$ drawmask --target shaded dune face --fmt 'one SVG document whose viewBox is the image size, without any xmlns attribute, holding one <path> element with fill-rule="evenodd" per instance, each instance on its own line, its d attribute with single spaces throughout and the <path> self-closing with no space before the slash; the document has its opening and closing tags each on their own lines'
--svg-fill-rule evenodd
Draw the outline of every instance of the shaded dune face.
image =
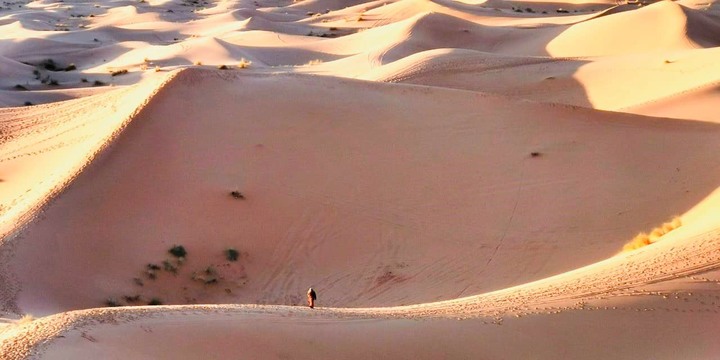
<svg viewBox="0 0 720 360">
<path fill-rule="evenodd" d="M 22 286 L 15 299 L 22 310 L 41 314 L 103 305 L 106 299 L 140 295 L 143 302 L 156 297 L 168 304 L 201 303 L 238 303 L 303 304 L 308 286 L 318 289 L 319 305 L 345 307 L 397 305 L 449 299 L 504 288 L 566 271 L 612 256 L 636 233 L 688 210 L 719 186 L 720 168 L 716 162 L 718 126 L 515 101 L 455 90 L 287 75 L 249 76 L 211 71 L 185 70 L 163 88 L 108 148 L 20 234 L 10 266 Z M 179 243 L 188 253 L 181 265 L 167 250 Z M 239 249 L 239 261 L 226 260 L 225 249 Z M 162 269 L 164 259 L 176 265 L 178 274 Z M 152 263 L 160 266 L 152 280 L 146 266 Z"/>
</svg>

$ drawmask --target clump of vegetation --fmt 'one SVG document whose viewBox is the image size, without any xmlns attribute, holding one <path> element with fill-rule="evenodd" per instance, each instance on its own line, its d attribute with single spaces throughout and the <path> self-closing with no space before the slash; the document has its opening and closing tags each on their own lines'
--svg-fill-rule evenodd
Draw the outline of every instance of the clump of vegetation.
<svg viewBox="0 0 720 360">
<path fill-rule="evenodd" d="M 186 249 L 181 245 L 175 245 L 167 251 L 169 252 L 169 253 L 178 258 L 182 258 L 186 257 L 187 253 Z"/>
<path fill-rule="evenodd" d="M 64 71 L 69 72 L 67 71 L 72 71 L 77 69 L 76 65 L 71 63 L 72 64 L 70 64 L 64 68 Z"/>
<path fill-rule="evenodd" d="M 531 152 L 531 157 L 537 157 L 541 156 L 541 153 L 539 152 Z"/>
<path fill-rule="evenodd" d="M 164 260 L 163 263 L 163 269 L 174 274 L 177 274 L 178 268 L 176 264 L 174 264 L 168 260 Z"/>
<path fill-rule="evenodd" d="M 163 305 L 163 303 L 159 298 L 153 297 L 148 303 L 148 305 Z"/>
<path fill-rule="evenodd" d="M 96 80 L 93 82 L 93 86 L 102 86 L 107 85 L 103 82 L 98 80 Z"/>
<path fill-rule="evenodd" d="M 128 70 L 126 69 L 123 69 L 119 70 L 111 71 L 110 75 L 114 77 L 117 76 L 123 75 L 128 73 Z"/>
<path fill-rule="evenodd" d="M 660 240 L 661 237 L 683 225 L 679 217 L 674 217 L 671 221 L 663 223 L 661 226 L 655 228 L 648 234 L 643 232 L 637 235 L 629 242 L 623 246 L 623 252 L 631 251 L 654 243 Z"/>
<path fill-rule="evenodd" d="M 150 263 L 152 264 L 147 264 L 146 269 L 146 275 L 151 279 L 156 279 L 157 275 L 157 270 L 160 270 L 160 266 Z"/>
<path fill-rule="evenodd" d="M 214 284 L 218 283 L 218 278 L 216 270 L 212 266 L 208 266 L 207 268 L 200 272 L 194 272 L 191 278 L 196 281 L 200 281 L 206 284 Z"/>
<path fill-rule="evenodd" d="M 83 83 L 87 83 L 89 81 L 85 78 L 81 78 L 81 80 L 79 80 Z"/>
<path fill-rule="evenodd" d="M 22 318 L 16 321 L 16 324 L 26 324 L 31 322 L 35 320 L 35 318 L 33 315 L 29 314 L 25 314 Z"/>
<path fill-rule="evenodd" d="M 135 277 L 137 278 L 133 278 L 134 283 L 139 286 L 144 286 L 144 281 L 143 283 L 142 279 Z"/>
<path fill-rule="evenodd" d="M 243 195 L 240 191 L 235 190 L 230 193 L 231 196 L 236 199 L 245 199 L 244 193 Z"/>
<path fill-rule="evenodd" d="M 13 89 L 21 91 L 26 91 L 27 89 L 26 87 L 20 84 L 18 84 L 14 86 Z"/>
<path fill-rule="evenodd" d="M 49 84 L 49 85 L 54 86 L 58 86 L 59 84 L 59 82 L 55 79 L 50 79 Z"/>
<path fill-rule="evenodd" d="M 53 59 L 45 59 L 38 64 L 38 67 L 43 68 L 50 71 L 57 71 L 58 69 L 57 65 L 54 61 Z"/>
<path fill-rule="evenodd" d="M 246 58 L 241 58 L 240 62 L 237 65 L 237 67 L 242 69 L 247 68 L 252 64 L 252 62 L 248 60 L 244 59 Z"/>
<path fill-rule="evenodd" d="M 228 66 L 223 64 L 224 65 L 219 65 L 218 68 L 220 70 L 225 70 L 229 69 Z"/>
<path fill-rule="evenodd" d="M 25 101 L 24 104 L 24 106 L 32 106 L 33 104 L 33 103 L 29 101 Z"/>
<path fill-rule="evenodd" d="M 122 298 L 128 303 L 134 303 L 139 301 L 140 299 L 140 295 L 137 295 L 131 296 L 126 295 Z"/>
<path fill-rule="evenodd" d="M 229 248 L 225 250 L 225 255 L 228 261 L 237 261 L 238 259 L 240 254 L 239 251 L 233 248 Z"/>
<path fill-rule="evenodd" d="M 106 306 L 109 307 L 118 307 L 122 305 L 114 298 L 108 298 L 105 303 Z"/>
<path fill-rule="evenodd" d="M 199 66 L 203 65 L 201 61 L 196 61 L 194 64 L 194 65 Z"/>
</svg>

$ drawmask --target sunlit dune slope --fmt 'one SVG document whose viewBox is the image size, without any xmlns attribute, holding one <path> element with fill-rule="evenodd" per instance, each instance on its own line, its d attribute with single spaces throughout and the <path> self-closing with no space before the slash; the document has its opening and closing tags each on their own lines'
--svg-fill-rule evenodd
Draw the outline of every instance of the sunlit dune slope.
<svg viewBox="0 0 720 360">
<path fill-rule="evenodd" d="M 323 304 L 337 306 L 397 305 L 455 298 L 514 285 L 566 271 L 614 255 L 630 237 L 694 206 L 718 186 L 717 126 L 523 102 L 455 90 L 289 75 L 245 76 L 231 72 L 186 70 L 157 94 L 115 142 L 100 156 L 16 239 L 9 265 L 21 288 L 14 299 L 20 309 L 40 314 L 102 305 L 107 298 L 136 294 L 161 297 L 165 303 L 218 302 L 297 304 L 308 285 L 323 288 Z M 182 244 L 189 253 L 180 276 L 164 272 L 141 288 L 131 279 L 142 276 L 146 264 L 164 260 L 171 245 Z M 191 281 L 190 274 L 210 265 L 226 272 L 217 287 Z M 239 248 L 244 255 L 239 265 L 228 264 L 221 252 L 228 247 Z M 107 106 L 131 105 L 125 97 L 107 98 Z M 246 197 L 236 200 L 229 193 L 236 190 Z"/>
</svg>

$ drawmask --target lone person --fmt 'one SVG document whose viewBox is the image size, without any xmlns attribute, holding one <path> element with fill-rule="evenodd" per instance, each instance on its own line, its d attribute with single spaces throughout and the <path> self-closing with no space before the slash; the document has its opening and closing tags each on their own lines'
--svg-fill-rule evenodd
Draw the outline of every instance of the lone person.
<svg viewBox="0 0 720 360">
<path fill-rule="evenodd" d="M 317 298 L 316 292 L 311 288 L 310 287 L 307 293 L 307 297 L 308 305 L 310 308 L 314 308 L 315 301 Z"/>
</svg>

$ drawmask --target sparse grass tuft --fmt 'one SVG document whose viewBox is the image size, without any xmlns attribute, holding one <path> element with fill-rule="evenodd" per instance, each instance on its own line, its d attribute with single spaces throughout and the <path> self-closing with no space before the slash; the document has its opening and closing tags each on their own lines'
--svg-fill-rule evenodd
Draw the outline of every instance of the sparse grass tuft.
<svg viewBox="0 0 720 360">
<path fill-rule="evenodd" d="M 237 261 L 239 257 L 240 254 L 239 251 L 233 248 L 229 248 L 225 250 L 225 253 L 227 260 L 232 261 Z"/>
<path fill-rule="evenodd" d="M 179 258 L 183 258 L 186 257 L 187 253 L 186 249 L 181 245 L 176 245 L 174 246 L 167 251 L 174 256 Z"/>
<path fill-rule="evenodd" d="M 114 76 L 112 77 L 123 75 L 128 73 L 128 70 L 126 69 L 120 69 L 122 70 L 111 71 L 111 76 Z"/>
<path fill-rule="evenodd" d="M 306 62 L 306 66 L 312 66 L 321 64 L 324 62 L 320 59 L 314 59 L 316 60 L 312 60 L 307 63 Z"/>
</svg>

